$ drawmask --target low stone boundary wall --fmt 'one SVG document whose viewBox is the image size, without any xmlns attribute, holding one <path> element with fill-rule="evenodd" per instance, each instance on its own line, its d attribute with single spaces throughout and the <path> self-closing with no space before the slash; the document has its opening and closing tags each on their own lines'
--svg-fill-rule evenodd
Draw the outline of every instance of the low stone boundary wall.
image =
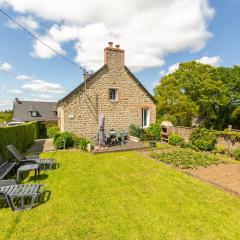
<svg viewBox="0 0 240 240">
<path fill-rule="evenodd" d="M 218 136 L 217 137 L 217 142 L 216 146 L 219 147 L 224 147 L 230 149 L 235 149 L 240 147 L 240 141 L 238 140 L 234 140 L 229 137 L 231 136 L 226 135 L 225 136 L 224 133 Z M 194 130 L 196 130 L 196 128 L 185 127 L 181 126 L 174 126 L 170 128 L 170 133 L 175 134 L 177 134 L 181 136 L 187 142 L 191 141 L 190 140 L 191 135 Z"/>
</svg>

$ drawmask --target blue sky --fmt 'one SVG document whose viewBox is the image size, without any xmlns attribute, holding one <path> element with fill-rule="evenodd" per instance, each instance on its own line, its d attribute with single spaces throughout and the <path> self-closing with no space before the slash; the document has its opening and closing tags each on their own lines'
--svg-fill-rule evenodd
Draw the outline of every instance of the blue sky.
<svg viewBox="0 0 240 240">
<path fill-rule="evenodd" d="M 215 66 L 221 65 L 226 66 L 231 66 L 235 64 L 240 64 L 239 55 L 240 34 L 238 29 L 240 4 L 239 0 L 213 0 L 209 1 L 203 0 L 179 0 L 166 4 L 166 0 L 134 1 L 129 7 L 128 1 L 123 0 L 119 7 L 119 13 L 109 14 L 111 1 L 106 0 L 100 5 L 94 0 L 89 0 L 89 4 L 85 6 L 83 0 L 74 5 L 73 0 L 63 1 L 59 5 L 56 0 L 42 1 L 38 0 L 34 1 L 0 0 L 0 7 L 28 29 L 37 35 L 52 47 L 60 52 L 73 61 L 91 70 L 95 70 L 103 64 L 103 49 L 110 40 L 120 44 L 126 51 L 126 62 L 146 88 L 151 92 L 161 77 L 166 74 L 175 70 L 180 62 L 195 60 Z M 0 68 L 18 75 L 17 79 L 0 71 L 0 110 L 11 109 L 14 97 L 27 100 L 52 101 L 57 101 L 82 82 L 82 72 L 59 57 L 55 56 L 20 29 L 15 28 L 6 17 L 0 14 Z M 50 11 L 55 8 L 54 12 Z"/>
</svg>

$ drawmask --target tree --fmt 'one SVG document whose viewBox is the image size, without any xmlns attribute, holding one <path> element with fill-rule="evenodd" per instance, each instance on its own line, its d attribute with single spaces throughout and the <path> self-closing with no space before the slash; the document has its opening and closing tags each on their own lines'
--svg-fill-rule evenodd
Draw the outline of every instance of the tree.
<svg viewBox="0 0 240 240">
<path fill-rule="evenodd" d="M 193 61 L 193 62 L 184 63 L 180 64 L 179 69 L 173 73 L 167 75 L 161 79 L 154 91 L 154 94 L 157 101 L 157 111 L 158 117 L 164 116 L 171 116 L 175 124 L 179 124 L 187 126 L 191 125 L 192 118 L 197 116 L 205 121 L 202 122 L 207 128 L 222 129 L 231 122 L 231 114 L 238 105 L 239 104 L 240 84 L 240 67 L 226 68 L 216 68 L 209 65 L 198 63 Z"/>
</svg>

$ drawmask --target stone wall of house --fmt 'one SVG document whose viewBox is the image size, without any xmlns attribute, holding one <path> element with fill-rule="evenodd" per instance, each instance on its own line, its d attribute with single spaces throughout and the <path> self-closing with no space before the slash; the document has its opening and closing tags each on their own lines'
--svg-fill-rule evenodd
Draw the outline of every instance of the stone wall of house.
<svg viewBox="0 0 240 240">
<path fill-rule="evenodd" d="M 81 136 L 86 137 L 93 140 L 96 139 L 96 134 L 98 127 L 98 117 L 101 112 L 105 115 L 105 129 L 107 130 L 114 129 L 118 131 L 123 130 L 128 131 L 129 126 L 130 124 L 141 125 L 141 108 L 149 108 L 150 112 L 150 122 L 155 124 L 156 118 L 156 107 L 153 101 L 141 87 L 138 83 L 131 78 L 124 66 L 124 52 L 123 50 L 110 47 L 111 48 L 105 49 L 105 63 L 108 65 L 92 77 L 91 81 L 87 81 L 86 92 L 84 85 L 79 89 L 66 100 L 58 105 L 59 109 L 64 116 L 60 116 L 64 123 L 61 123 L 62 131 L 69 131 Z M 109 88 L 116 88 L 118 93 L 118 100 L 112 103 L 109 99 Z"/>
<path fill-rule="evenodd" d="M 233 150 L 240 147 L 240 141 L 233 141 L 226 135 L 220 135 L 222 136 L 217 136 L 217 141 L 216 146 L 219 147 L 224 147 L 229 149 L 233 149 Z M 190 141 L 190 138 L 193 131 L 197 129 L 195 128 L 186 127 L 178 126 L 172 126 L 170 132 L 176 134 L 177 134 L 184 138 L 185 141 L 188 142 Z"/>
</svg>

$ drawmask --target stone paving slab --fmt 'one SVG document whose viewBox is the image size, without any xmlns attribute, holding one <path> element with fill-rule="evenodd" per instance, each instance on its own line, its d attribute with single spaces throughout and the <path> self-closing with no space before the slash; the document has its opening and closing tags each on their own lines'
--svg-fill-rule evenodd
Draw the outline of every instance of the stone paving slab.
<svg viewBox="0 0 240 240">
<path fill-rule="evenodd" d="M 51 138 L 47 139 L 39 139 L 35 140 L 35 143 L 28 149 L 27 153 L 30 154 L 35 154 L 43 152 L 55 151 L 56 150 L 53 144 L 53 139 Z"/>
</svg>

